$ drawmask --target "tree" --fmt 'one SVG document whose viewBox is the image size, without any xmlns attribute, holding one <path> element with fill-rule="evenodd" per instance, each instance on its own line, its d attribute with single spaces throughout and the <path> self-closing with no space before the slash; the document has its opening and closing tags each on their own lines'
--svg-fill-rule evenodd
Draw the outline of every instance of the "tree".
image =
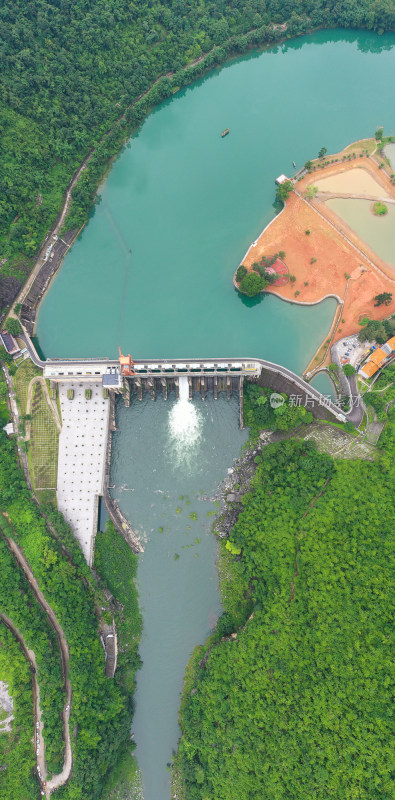
<svg viewBox="0 0 395 800">
<path fill-rule="evenodd" d="M 355 374 L 356 370 L 355 369 L 351 364 L 348 363 L 343 366 L 343 371 L 346 376 L 349 377 Z"/>
<path fill-rule="evenodd" d="M 0 361 L 7 364 L 9 366 L 13 364 L 13 359 L 12 355 L 8 353 L 6 349 L 2 346 L 0 348 Z"/>
<path fill-rule="evenodd" d="M 5 324 L 6 331 L 7 330 L 11 335 L 16 336 L 21 335 L 22 331 L 21 325 L 18 319 L 9 317 L 6 321 Z"/>
<path fill-rule="evenodd" d="M 312 162 L 313 161 L 309 160 L 305 162 L 304 167 L 306 170 L 310 170 L 312 166 Z"/>
<path fill-rule="evenodd" d="M 383 304 L 387 306 L 392 302 L 392 293 L 387 292 L 383 292 L 374 297 L 375 302 L 374 304 L 375 306 L 379 306 Z"/>
<path fill-rule="evenodd" d="M 378 142 L 382 140 L 383 136 L 383 127 L 381 127 L 377 129 L 375 133 L 375 138 Z"/>
<path fill-rule="evenodd" d="M 318 191 L 318 187 L 313 185 L 311 185 L 306 188 L 306 190 L 304 194 L 305 198 L 309 200 L 313 200 Z"/>
<path fill-rule="evenodd" d="M 323 158 L 327 152 L 327 148 L 326 147 L 322 147 L 319 152 L 318 154 L 318 158 Z"/>
<path fill-rule="evenodd" d="M 241 282 L 239 286 L 240 291 L 247 296 L 252 297 L 258 294 L 265 288 L 266 284 L 266 280 L 255 273 L 248 273 Z"/>
<path fill-rule="evenodd" d="M 291 181 L 288 180 L 276 186 L 276 196 L 280 201 L 285 202 L 293 190 L 293 185 Z"/>
<path fill-rule="evenodd" d="M 240 265 L 237 270 L 236 273 L 236 282 L 240 283 L 247 274 L 247 269 L 244 265 Z"/>
<path fill-rule="evenodd" d="M 333 362 L 329 364 L 328 369 L 332 372 L 336 372 L 338 369 L 338 365 L 335 363 Z"/>
<path fill-rule="evenodd" d="M 388 338 L 386 329 L 381 321 L 375 320 L 370 320 L 361 330 L 358 335 L 359 342 L 370 341 L 376 341 L 380 344 L 384 343 Z"/>
</svg>

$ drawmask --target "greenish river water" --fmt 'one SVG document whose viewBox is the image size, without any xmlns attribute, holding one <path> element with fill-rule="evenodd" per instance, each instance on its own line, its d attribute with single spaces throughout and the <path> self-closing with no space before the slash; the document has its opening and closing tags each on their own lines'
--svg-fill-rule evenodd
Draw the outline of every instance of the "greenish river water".
<svg viewBox="0 0 395 800">
<path fill-rule="evenodd" d="M 41 305 L 37 328 L 40 345 L 47 356 L 116 355 L 118 344 L 137 357 L 261 356 L 301 371 L 330 327 L 336 303 L 330 300 L 311 308 L 289 305 L 269 296 L 254 303 L 243 301 L 234 290 L 230 278 L 249 245 L 273 217 L 274 181 L 281 172 L 292 172 L 293 159 L 299 168 L 323 146 L 333 152 L 384 125 L 386 133 L 394 132 L 395 82 L 395 36 L 338 31 L 318 33 L 231 63 L 182 92 L 154 111 L 118 158 L 102 188 L 100 204 L 65 261 Z M 114 435 L 112 478 L 122 508 L 144 539 L 146 549 L 139 566 L 138 577 L 144 624 L 141 652 L 144 665 L 138 675 L 136 709 L 133 727 L 146 800 L 169 800 L 169 774 L 165 768 L 178 741 L 177 715 L 185 665 L 194 645 L 204 641 L 220 610 L 215 564 L 216 545 L 205 513 L 215 507 L 200 500 L 202 491 L 211 497 L 247 435 L 239 430 L 237 402 L 210 398 L 180 407 L 174 400 L 136 403 L 130 409 L 118 408 L 119 432 Z M 228 126 L 232 132 L 223 140 L 219 133 Z M 187 517 L 192 510 L 198 513 L 197 521 Z"/>
<path fill-rule="evenodd" d="M 382 216 L 375 216 L 371 210 L 372 204 L 371 200 L 348 198 L 336 198 L 326 201 L 327 205 L 353 229 L 358 235 L 365 242 L 385 261 L 395 267 L 395 204 L 387 202 L 387 213 Z"/>
<path fill-rule="evenodd" d="M 126 409 L 121 401 L 117 406 L 117 424 L 119 431 L 114 434 L 111 480 L 116 487 L 112 492 L 144 543 L 145 551 L 139 561 L 138 586 L 144 624 L 140 650 L 143 666 L 137 677 L 136 707 L 133 730 L 137 744 L 136 755 L 143 780 L 145 800 L 170 800 L 170 773 L 165 766 L 170 762 L 179 734 L 177 719 L 184 672 L 189 656 L 196 645 L 204 642 L 220 614 L 220 602 L 215 564 L 217 549 L 216 541 L 211 532 L 212 516 L 217 510 L 216 504 L 204 498 L 212 498 L 247 438 L 247 432 L 239 429 L 238 397 L 234 396 L 229 402 L 221 393 L 217 402 L 210 395 L 204 403 L 198 396 L 192 404 L 186 400 L 176 402 L 174 396 L 166 401 L 159 397 L 153 403 L 149 398 Z"/>
</svg>

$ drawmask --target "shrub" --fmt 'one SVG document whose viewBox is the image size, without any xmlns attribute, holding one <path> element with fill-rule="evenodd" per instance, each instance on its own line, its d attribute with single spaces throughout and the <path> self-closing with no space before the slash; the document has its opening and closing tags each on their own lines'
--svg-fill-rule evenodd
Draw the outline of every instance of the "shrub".
<svg viewBox="0 0 395 800">
<path fill-rule="evenodd" d="M 356 371 L 354 367 L 350 364 L 345 364 L 343 367 L 343 371 L 345 375 L 349 377 L 350 376 L 354 375 Z"/>
<path fill-rule="evenodd" d="M 386 204 L 380 201 L 378 201 L 373 204 L 373 211 L 374 215 L 379 216 L 383 216 L 387 214 L 388 212 L 388 208 Z"/>
</svg>

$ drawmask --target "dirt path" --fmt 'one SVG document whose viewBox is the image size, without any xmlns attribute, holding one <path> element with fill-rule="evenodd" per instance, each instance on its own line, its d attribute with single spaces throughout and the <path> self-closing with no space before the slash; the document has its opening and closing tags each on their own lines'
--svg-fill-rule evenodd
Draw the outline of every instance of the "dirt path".
<svg viewBox="0 0 395 800">
<path fill-rule="evenodd" d="M 31 414 L 31 406 L 33 394 L 33 389 L 36 382 L 40 383 L 43 389 L 46 400 L 55 424 L 59 433 L 60 433 L 62 427 L 57 407 L 54 401 L 50 398 L 46 381 L 42 376 L 34 376 L 30 382 L 28 390 L 26 409 L 26 415 Z M 27 419 L 26 426 L 26 432 L 25 441 L 29 441 L 31 433 L 31 421 Z"/>
<path fill-rule="evenodd" d="M 65 684 L 66 702 L 62 713 L 64 742 L 65 746 L 63 771 L 47 782 L 45 789 L 47 798 L 49 798 L 51 792 L 63 784 L 69 779 L 72 768 L 72 756 L 71 741 L 69 729 L 69 721 L 72 697 L 71 684 L 68 675 L 69 653 L 68 645 L 62 629 L 52 609 L 47 602 L 29 565 L 22 551 L 15 541 L 6 537 L 8 544 L 16 559 L 23 570 L 38 602 L 46 614 L 49 622 L 56 634 L 58 642 L 63 676 Z M 44 764 L 40 767 L 42 775 L 46 775 L 44 742 L 39 752 L 43 754 Z M 8 523 L 11 523 L 6 514 L 2 512 Z M 36 670 L 35 660 L 33 664 Z M 36 703 L 39 705 L 39 698 Z"/>
</svg>

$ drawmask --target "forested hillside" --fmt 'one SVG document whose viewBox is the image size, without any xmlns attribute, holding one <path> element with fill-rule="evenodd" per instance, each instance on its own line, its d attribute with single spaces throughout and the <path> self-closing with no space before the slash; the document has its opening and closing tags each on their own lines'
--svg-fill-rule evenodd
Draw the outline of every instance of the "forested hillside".
<svg viewBox="0 0 395 800">
<path fill-rule="evenodd" d="M 69 782 L 57 790 L 57 797 L 67 800 L 93 800 L 101 795 L 103 785 L 127 748 L 130 754 L 130 725 L 135 672 L 139 665 L 137 650 L 140 622 L 139 615 L 127 620 L 128 639 L 123 638 L 124 620 L 119 610 L 121 654 L 114 680 L 106 677 L 104 653 L 99 634 L 100 615 L 106 603 L 76 541 L 64 519 L 52 506 L 47 508 L 45 518 L 33 501 L 22 472 L 17 465 L 14 443 L 0 430 L 0 559 L 2 566 L 2 583 L 0 593 L 0 608 L 19 630 L 28 646 L 35 651 L 37 663 L 37 677 L 41 693 L 47 766 L 51 772 L 59 772 L 62 762 L 63 744 L 60 714 L 66 700 L 60 673 L 59 653 L 53 633 L 6 544 L 7 539 L 15 541 L 20 547 L 45 597 L 63 630 L 70 651 L 69 670 L 72 692 L 69 728 L 72 732 L 73 768 Z M 30 692 L 30 710 L 26 707 L 28 691 L 17 695 L 17 719 L 23 720 L 23 730 L 17 729 L 0 751 L 5 757 L 0 764 L 0 797 L 15 800 L 30 800 L 29 786 L 33 786 L 33 751 L 32 697 Z M 125 543 L 117 544 L 118 534 L 112 532 L 111 550 L 115 551 Z M 7 680 L 7 673 L 0 651 L 0 679 Z M 124 564 L 135 565 L 133 553 L 123 553 Z M 136 605 L 134 584 L 130 581 L 129 589 L 130 603 Z M 22 778 L 16 774 L 18 753 L 21 760 Z M 102 558 L 106 560 L 106 547 L 104 542 L 101 548 Z M 0 645 L 4 637 L 4 626 L 0 624 Z M 116 598 L 118 594 L 118 586 L 111 587 Z M 20 655 L 14 669 L 19 669 Z"/>
<path fill-rule="evenodd" d="M 197 652 L 185 689 L 181 713 L 182 735 L 178 760 L 188 800 L 251 800 L 283 800 L 291 798 L 389 800 L 393 795 L 391 721 L 391 700 L 393 681 L 390 645 L 393 614 L 392 558 L 395 523 L 393 503 L 395 414 L 385 432 L 377 462 L 333 461 L 317 452 L 313 445 L 293 440 L 264 448 L 251 491 L 244 498 L 244 508 L 231 534 L 233 556 L 223 591 L 226 611 L 212 640 Z"/>
<path fill-rule="evenodd" d="M 203 0 L 198 3 L 193 0 L 142 0 L 134 3 L 127 0 L 4 0 L 0 8 L 0 137 L 2 154 L 0 184 L 0 298 L 5 275 L 23 280 L 46 233 L 58 213 L 64 191 L 78 165 L 109 131 L 74 191 L 75 204 L 68 222 L 69 227 L 82 224 L 92 203 L 96 187 L 110 157 L 116 153 L 132 128 L 141 121 L 149 107 L 195 78 L 208 67 L 222 63 L 228 56 L 321 26 L 365 27 L 379 31 L 395 29 L 395 0 L 365 0 L 338 4 L 332 0 L 290 0 L 281 3 L 276 0 Z M 136 107 L 131 106 L 159 77 L 165 76 Z M 287 21 L 286 32 L 277 26 Z M 187 65 L 197 60 L 197 64 L 186 70 Z"/>
</svg>

